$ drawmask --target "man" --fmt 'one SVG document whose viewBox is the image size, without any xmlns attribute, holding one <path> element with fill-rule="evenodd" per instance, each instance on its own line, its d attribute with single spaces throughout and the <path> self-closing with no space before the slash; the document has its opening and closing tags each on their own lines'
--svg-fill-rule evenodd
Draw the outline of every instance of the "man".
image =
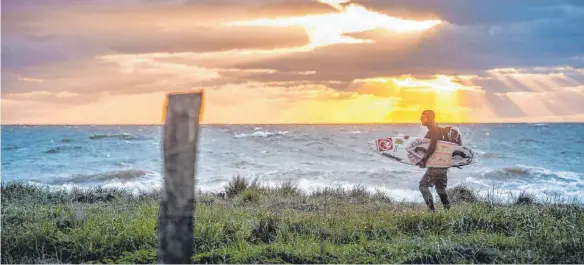
<svg viewBox="0 0 584 265">
<path fill-rule="evenodd" d="M 429 167 L 419 183 L 419 189 L 421 192 L 425 202 L 428 207 L 430 212 L 434 212 L 435 210 L 432 193 L 431 193 L 430 188 L 434 186 L 446 210 L 450 208 L 450 204 L 446 190 L 447 186 L 447 176 L 448 168 L 435 168 Z M 420 119 L 423 126 L 427 127 L 428 131 L 425 137 L 431 139 L 431 141 L 427 152 L 422 161 L 417 164 L 421 168 L 425 168 L 427 161 L 435 151 L 438 140 L 445 140 L 442 130 L 435 121 L 435 114 L 431 109 L 423 111 Z"/>
</svg>

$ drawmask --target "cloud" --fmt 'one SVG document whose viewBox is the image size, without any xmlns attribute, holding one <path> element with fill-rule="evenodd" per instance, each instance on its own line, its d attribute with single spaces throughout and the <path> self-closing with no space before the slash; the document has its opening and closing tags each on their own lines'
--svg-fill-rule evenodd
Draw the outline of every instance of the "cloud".
<svg viewBox="0 0 584 265">
<path fill-rule="evenodd" d="M 288 71 L 311 70 L 319 72 L 324 79 L 336 79 L 335 76 L 343 76 L 348 79 L 365 78 L 372 75 L 377 76 L 411 74 L 469 74 L 493 68 L 551 66 L 566 64 L 578 66 L 583 64 L 572 58 L 584 52 L 584 33 L 580 32 L 570 37 L 558 38 L 543 37 L 537 31 L 538 25 L 525 25 L 527 32 L 521 33 L 522 29 L 509 29 L 495 36 L 489 35 L 489 26 L 467 26 L 463 27 L 452 24 L 447 24 L 420 34 L 406 34 L 402 36 L 376 36 L 372 34 L 373 43 L 354 45 L 340 45 L 322 48 L 309 53 L 298 53 L 251 63 L 237 65 L 239 67 L 284 69 Z M 563 27 L 558 24 L 553 29 L 561 31 Z M 580 24 L 584 24 L 584 17 Z"/>
<path fill-rule="evenodd" d="M 268 19 L 259 19 L 248 21 L 237 21 L 228 23 L 228 25 L 279 27 L 302 26 L 308 34 L 310 39 L 309 48 L 314 48 L 344 43 L 368 43 L 372 40 L 364 39 L 360 39 L 347 35 L 380 28 L 393 32 L 408 32 L 425 31 L 443 22 L 439 20 L 413 21 L 389 16 L 372 11 L 363 6 L 345 1 L 326 1 L 322 0 L 320 1 L 329 4 L 338 11 L 328 14 L 309 15 Z M 354 22 L 359 19 L 359 23 Z"/>
<path fill-rule="evenodd" d="M 427 108 L 439 109 L 444 120 L 471 121 L 487 121 L 499 119 L 527 119 L 557 115 L 576 118 L 584 111 L 579 105 L 583 98 L 584 70 L 584 32 L 579 28 L 584 22 L 584 3 L 577 1 L 479 1 L 475 0 L 429 1 L 386 1 L 366 0 L 344 1 L 274 0 L 204 0 L 190 1 L 128 0 L 44 1 L 34 4 L 23 1 L 10 0 L 3 3 L 2 46 L 2 79 L 3 120 L 50 121 L 82 122 L 86 117 L 98 121 L 118 123 L 149 119 L 157 122 L 159 109 L 151 109 L 164 98 L 164 92 L 206 88 L 211 103 L 207 118 L 210 122 L 359 122 L 416 121 L 420 110 Z M 394 21 L 392 16 L 410 21 L 439 19 L 443 22 L 419 31 L 402 32 L 377 21 Z M 371 20 L 342 17 L 351 14 L 371 14 Z M 112 115 L 128 109 L 129 103 L 137 105 L 118 119 Z M 98 111 L 105 107 L 113 111 L 104 113 Z"/>
<path fill-rule="evenodd" d="M 440 74 L 463 74 L 503 67 L 528 67 L 561 65 L 584 66 L 582 60 L 577 60 L 584 52 L 584 32 L 578 26 L 584 24 L 584 6 L 581 2 L 567 1 L 526 3 L 521 1 L 496 5 L 500 2 L 474 1 L 463 2 L 459 1 L 393 1 L 355 1 L 369 7 L 379 7 L 375 9 L 386 14 L 410 18 L 411 13 L 390 12 L 394 8 L 425 12 L 429 12 L 435 15 L 423 19 L 438 18 L 445 20 L 444 24 L 421 33 L 405 34 L 396 34 L 378 28 L 345 34 L 359 40 L 369 40 L 365 43 L 329 46 L 320 48 L 308 53 L 293 53 L 286 56 L 238 65 L 240 67 L 283 69 L 289 71 L 296 71 L 303 68 L 319 72 L 323 79 L 338 79 L 334 76 L 344 76 L 348 79 L 363 78 L 370 76 L 413 74 L 417 75 Z M 386 5 L 386 9 L 380 8 Z"/>
<path fill-rule="evenodd" d="M 277 29 L 261 27 L 225 27 L 224 22 L 239 19 L 247 19 L 266 14 L 277 15 L 289 15 L 333 11 L 332 7 L 312 1 L 224 1 L 227 5 L 221 5 L 217 2 L 201 1 L 137 1 L 133 0 L 117 1 L 75 1 L 71 0 L 45 1 L 33 4 L 13 0 L 3 4 L 2 49 L 6 55 L 3 59 L 3 66 L 13 69 L 65 61 L 89 59 L 95 56 L 121 53 L 194 52 L 216 51 L 236 49 L 270 49 L 303 46 L 308 42 L 308 37 L 304 29 L 299 27 L 290 27 Z"/>
<path fill-rule="evenodd" d="M 489 25 L 531 21 L 543 19 L 548 19 L 582 14 L 584 5 L 583 1 L 575 0 L 558 0 L 554 1 L 540 0 L 517 0 L 513 1 L 499 0 L 488 1 L 474 0 L 437 0 L 433 1 L 419 0 L 401 0 L 395 1 L 373 0 L 354 0 L 353 2 L 359 3 L 378 11 L 397 16 L 409 16 L 422 18 L 433 17 L 439 17 L 452 23 L 460 25 L 472 25 L 485 24 Z"/>
<path fill-rule="evenodd" d="M 6 59 L 8 67 L 26 66 L 43 63 L 120 53 L 200 53 L 238 49 L 251 50 L 269 50 L 281 48 L 291 48 L 286 56 L 236 64 L 229 67 L 276 69 L 286 71 L 315 71 L 326 80 L 339 80 L 336 76 L 343 75 L 349 80 L 375 75 L 426 74 L 457 74 L 502 67 L 523 67 L 583 63 L 575 58 L 584 54 L 584 34 L 578 27 L 584 23 L 584 6 L 575 1 L 537 2 L 526 5 L 521 1 L 499 5 L 500 1 L 493 2 L 435 1 L 429 4 L 424 1 L 352 1 L 366 6 L 348 5 L 346 10 L 337 10 L 333 6 L 314 1 L 303 1 L 296 6 L 293 1 L 225 1 L 225 5 L 209 1 L 124 1 L 119 3 L 91 1 L 76 2 L 71 6 L 64 5 L 68 1 L 57 1 L 63 5 L 58 9 L 52 4 L 51 9 L 38 7 L 21 10 L 9 15 L 3 28 L 7 30 L 8 41 L 2 48 L 11 51 Z M 334 39 L 314 39 L 324 37 L 323 31 L 308 25 L 310 14 L 331 13 L 330 19 L 354 9 L 354 14 L 364 14 L 365 6 L 385 13 L 370 13 L 378 20 L 388 19 L 387 14 L 406 19 L 416 17 L 409 13 L 391 12 L 391 10 L 409 10 L 413 12 L 429 12 L 435 14 L 432 18 L 446 21 L 443 25 L 422 33 L 395 34 L 383 29 L 387 23 L 376 26 L 371 23 L 343 23 L 338 19 L 328 22 L 323 17 L 320 25 L 344 26 L 344 33 L 336 38 L 350 42 L 364 43 L 321 48 L 310 52 L 296 48 L 304 47 L 310 38 L 322 44 Z M 270 27 L 256 18 L 273 19 L 283 15 L 297 17 L 288 19 L 292 27 Z M 248 22 L 255 26 L 226 27 L 225 22 Z M 211 12 L 214 19 L 207 21 Z M 82 19 L 85 23 L 74 23 Z"/>
<path fill-rule="evenodd" d="M 178 30 L 168 30 L 156 33 L 156 38 L 153 39 L 151 35 L 145 32 L 134 32 L 122 35 L 111 35 L 107 40 L 102 39 L 104 46 L 116 52 L 127 53 L 184 52 L 196 52 L 217 51 L 239 49 L 273 49 L 289 47 L 296 47 L 306 45 L 309 41 L 305 31 L 301 28 L 272 29 L 268 28 L 252 27 L 239 28 L 229 27 L 222 28 L 212 27 L 194 27 L 186 31 L 184 29 Z"/>
<path fill-rule="evenodd" d="M 49 66 L 42 65 L 22 71 L 21 75 L 43 80 L 43 82 L 31 82 L 22 80 L 16 75 L 5 75 L 7 80 L 3 80 L 3 96 L 7 95 L 39 91 L 57 92 L 65 91 L 82 95 L 92 95 L 96 93 L 107 92 L 114 94 L 135 94 L 165 91 L 183 91 L 191 89 L 195 84 L 220 77 L 219 73 L 211 69 L 190 65 L 165 63 L 143 58 L 125 58 L 119 61 L 117 57 L 105 57 L 86 61 L 80 61 L 56 63 Z"/>
<path fill-rule="evenodd" d="M 303 123 L 382 122 L 415 122 L 423 109 L 435 109 L 442 123 L 491 121 L 501 118 L 529 119 L 559 115 L 575 117 L 584 111 L 580 106 L 584 95 L 583 85 L 564 87 L 546 91 L 492 93 L 472 83 L 466 85 L 462 82 L 485 80 L 489 78 L 485 72 L 484 76 L 440 77 L 421 79 L 409 76 L 383 77 L 355 80 L 344 90 L 335 89 L 324 83 L 315 83 L 308 81 L 263 82 L 234 78 L 240 81 L 220 84 L 206 89 L 206 106 L 204 122 L 211 123 L 284 123 L 299 122 Z M 39 90 L 25 93 L 3 94 L 3 112 L 8 114 L 2 117 L 4 123 L 16 120 L 31 122 L 41 120 L 54 123 L 93 123 L 98 120 L 102 123 L 158 123 L 160 109 L 152 107 L 161 104 L 166 94 L 159 92 L 161 86 L 150 80 L 132 85 L 132 81 L 147 77 L 142 71 L 149 68 L 139 65 L 129 65 L 125 74 L 109 76 L 116 79 L 128 74 L 127 85 L 123 90 L 107 89 L 77 93 Z M 241 76 L 252 73 L 276 74 L 272 69 L 260 69 L 245 71 L 238 69 L 213 69 L 223 75 L 235 74 Z M 169 70 L 181 72 L 180 68 L 175 68 L 153 64 L 150 73 Z M 528 71 L 524 69 L 509 70 L 494 70 L 511 74 Z M 34 109 L 35 103 L 41 106 L 37 110 L 21 111 L 21 107 Z M 310 76 L 311 73 L 289 73 Z M 45 83 L 25 82 L 37 85 Z"/>
<path fill-rule="evenodd" d="M 324 86 L 312 85 L 298 85 L 293 87 L 271 86 L 261 83 L 250 82 L 245 84 L 227 84 L 215 89 L 208 89 L 205 93 L 206 106 L 203 119 L 204 123 L 262 123 L 323 122 L 333 120 L 340 121 L 344 118 L 352 116 L 353 121 L 360 116 L 354 113 L 352 105 L 359 104 L 363 105 L 369 96 L 353 97 Z M 67 105 L 60 105 L 53 100 L 59 96 L 72 97 L 70 94 L 42 92 L 31 92 L 31 93 L 3 96 L 2 113 L 2 123 L 34 123 L 75 124 L 126 124 L 160 123 L 163 103 L 166 95 L 160 92 L 116 95 L 107 92 L 103 92 L 93 101 Z M 381 115 L 386 112 L 371 112 L 368 116 Z M 48 101 L 40 100 L 48 96 L 53 97 Z"/>
<path fill-rule="evenodd" d="M 55 63 L 48 65 L 41 65 L 16 72 L 4 71 L 3 86 L 3 97 L 33 93 L 43 91 L 54 93 L 65 92 L 78 94 L 88 100 L 96 99 L 95 94 L 106 92 L 113 95 L 130 94 L 139 94 L 157 92 L 186 91 L 199 88 L 210 88 L 233 84 L 260 83 L 272 86 L 291 87 L 306 85 L 326 85 L 332 87 L 346 87 L 345 83 L 332 80 L 326 81 L 312 81 L 316 72 L 310 71 L 288 72 L 271 69 L 246 69 L 215 67 L 205 67 L 159 59 L 148 56 L 101 56 L 88 61 L 79 61 Z"/>
</svg>

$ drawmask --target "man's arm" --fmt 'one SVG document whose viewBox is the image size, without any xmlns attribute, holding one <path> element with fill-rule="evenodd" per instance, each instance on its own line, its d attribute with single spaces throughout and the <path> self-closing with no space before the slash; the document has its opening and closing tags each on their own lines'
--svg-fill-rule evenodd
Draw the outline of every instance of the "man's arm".
<svg viewBox="0 0 584 265">
<path fill-rule="evenodd" d="M 430 140 L 431 138 L 430 144 L 426 153 L 426 154 L 423 159 L 424 165 L 426 162 L 431 156 L 434 152 L 435 151 L 438 139 L 438 135 L 437 133 L 433 133 L 432 132 Z"/>
<path fill-rule="evenodd" d="M 431 138 L 431 134 L 429 130 L 424 137 L 425 138 Z"/>
</svg>

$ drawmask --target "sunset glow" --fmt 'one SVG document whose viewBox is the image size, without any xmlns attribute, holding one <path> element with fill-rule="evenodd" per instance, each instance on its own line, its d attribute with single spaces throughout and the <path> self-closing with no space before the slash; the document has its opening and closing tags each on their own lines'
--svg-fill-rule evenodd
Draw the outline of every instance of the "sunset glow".
<svg viewBox="0 0 584 265">
<path fill-rule="evenodd" d="M 404 77 L 400 78 L 392 78 L 391 80 L 401 87 L 408 88 L 426 88 L 427 90 L 434 91 L 444 94 L 448 94 L 450 92 L 463 89 L 474 89 L 471 87 L 466 87 L 459 83 L 453 81 L 454 77 L 452 77 L 441 75 L 437 75 L 434 79 L 426 80 L 417 80 L 409 76 Z"/>
<path fill-rule="evenodd" d="M 340 12 L 326 14 L 291 17 L 234 22 L 227 23 L 227 25 L 234 26 L 254 26 L 281 27 L 302 26 L 306 31 L 310 38 L 310 42 L 306 47 L 313 48 L 335 44 L 348 43 L 369 43 L 373 40 L 356 38 L 344 35 L 346 34 L 362 32 L 379 28 L 395 32 L 411 32 L 427 30 L 443 22 L 440 20 L 434 20 L 418 21 L 401 19 L 372 11 L 363 6 L 353 3 L 344 4 L 350 1 L 321 0 L 320 2 L 331 5 Z"/>
<path fill-rule="evenodd" d="M 472 123 L 479 122 L 584 121 L 584 77 L 581 30 L 573 26 L 577 12 L 562 13 L 571 5 L 508 6 L 510 12 L 495 12 L 498 8 L 487 2 L 462 8 L 449 1 L 362 1 L 336 0 L 256 1 L 199 1 L 89 1 L 40 1 L 34 4 L 23 1 L 3 1 L 2 124 L 159 124 L 163 122 L 162 109 L 167 93 L 200 90 L 205 92 L 205 111 L 201 122 L 223 124 L 252 123 L 419 123 L 420 111 L 434 109 L 440 122 Z M 524 16 L 513 15 L 525 9 L 533 11 Z M 480 17 L 483 8 L 490 10 Z"/>
</svg>

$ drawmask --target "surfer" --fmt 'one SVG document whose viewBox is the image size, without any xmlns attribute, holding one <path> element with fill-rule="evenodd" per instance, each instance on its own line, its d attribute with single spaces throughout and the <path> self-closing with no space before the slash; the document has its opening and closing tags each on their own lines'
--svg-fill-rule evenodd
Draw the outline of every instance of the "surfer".
<svg viewBox="0 0 584 265">
<path fill-rule="evenodd" d="M 450 202 L 446 191 L 447 185 L 447 176 L 448 168 L 438 168 L 428 167 L 425 173 L 419 183 L 419 189 L 421 192 L 425 202 L 431 212 L 435 211 L 432 194 L 430 188 L 434 186 L 446 210 L 450 208 Z M 421 168 L 426 168 L 426 163 L 428 159 L 435 151 L 438 140 L 444 140 L 444 136 L 440 127 L 435 121 L 435 113 L 431 110 L 422 111 L 421 118 L 420 118 L 422 125 L 427 127 L 428 131 L 424 138 L 432 139 L 425 156 L 423 158 L 417 165 Z"/>
</svg>

